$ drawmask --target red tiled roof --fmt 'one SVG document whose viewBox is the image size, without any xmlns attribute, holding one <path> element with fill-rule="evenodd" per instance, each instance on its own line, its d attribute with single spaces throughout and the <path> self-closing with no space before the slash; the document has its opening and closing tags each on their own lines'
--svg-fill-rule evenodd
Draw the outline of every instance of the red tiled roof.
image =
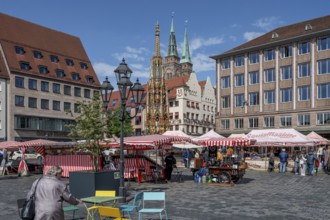
<svg viewBox="0 0 330 220">
<path fill-rule="evenodd" d="M 57 31 L 10 16 L 0 13 L 0 42 L 3 48 L 10 71 L 19 72 L 19 73 L 54 79 L 56 80 L 86 85 L 93 87 L 99 87 L 100 83 L 86 53 L 86 52 L 79 38 L 74 36 Z M 24 61 L 29 62 L 31 69 L 27 71 L 21 70 L 19 62 Z M 48 66 L 49 74 L 40 74 L 39 72 L 38 65 Z M 15 45 L 24 48 L 25 52 L 23 55 L 17 55 L 15 51 Z M 56 69 L 63 69 L 66 76 L 62 78 L 57 77 L 55 73 Z M 41 59 L 34 58 L 33 51 L 35 50 L 41 52 L 43 56 Z M 78 73 L 81 78 L 77 81 L 72 79 L 71 75 L 72 71 Z M 50 60 L 50 55 L 56 55 L 59 59 L 59 63 L 52 63 Z M 74 62 L 74 66 L 69 66 L 65 63 L 65 59 L 70 59 Z M 87 83 L 86 75 L 92 77 L 95 82 L 91 84 Z M 83 70 L 80 65 L 81 62 L 87 64 L 88 68 L 87 70 Z"/>
<path fill-rule="evenodd" d="M 321 17 L 314 19 L 301 22 L 293 24 L 286 26 L 280 27 L 269 32 L 248 42 L 241 45 L 223 53 L 218 55 L 212 56 L 210 57 L 215 59 L 216 58 L 231 54 L 231 53 L 240 51 L 246 49 L 264 45 L 272 43 L 280 42 L 284 40 L 299 37 L 308 37 L 321 31 L 330 30 L 330 15 Z M 306 31 L 304 27 L 308 24 L 312 25 L 312 29 Z M 278 37 L 272 38 L 273 33 L 277 33 Z"/>
</svg>

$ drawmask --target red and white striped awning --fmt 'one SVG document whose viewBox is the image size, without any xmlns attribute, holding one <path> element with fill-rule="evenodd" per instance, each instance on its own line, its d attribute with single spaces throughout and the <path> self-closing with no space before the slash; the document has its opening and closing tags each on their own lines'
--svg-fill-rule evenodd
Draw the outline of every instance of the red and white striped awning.
<svg viewBox="0 0 330 220">
<path fill-rule="evenodd" d="M 211 139 L 204 142 L 204 145 L 209 146 L 250 146 L 253 142 L 254 144 L 255 140 L 246 138 L 220 138 L 216 139 Z"/>
<path fill-rule="evenodd" d="M 4 142 L 0 142 L 0 149 L 16 149 L 20 148 L 22 143 L 21 142 L 13 141 L 2 141 Z"/>
</svg>

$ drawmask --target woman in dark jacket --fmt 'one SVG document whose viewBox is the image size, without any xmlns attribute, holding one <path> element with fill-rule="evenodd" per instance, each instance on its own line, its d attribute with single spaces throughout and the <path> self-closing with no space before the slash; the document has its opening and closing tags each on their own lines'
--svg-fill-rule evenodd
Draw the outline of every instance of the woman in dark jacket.
<svg viewBox="0 0 330 220">
<path fill-rule="evenodd" d="M 37 183 L 38 179 L 33 183 L 32 187 L 27 196 L 27 198 L 30 198 L 37 184 L 35 196 L 35 212 L 36 214 L 34 220 L 64 220 L 64 213 L 62 207 L 63 200 L 71 204 L 76 205 L 81 202 L 81 201 L 73 197 L 68 190 L 66 186 L 60 179 L 62 171 L 63 171 L 61 167 L 57 166 L 53 166 L 48 170 L 46 175 L 41 178 L 38 184 Z"/>
</svg>

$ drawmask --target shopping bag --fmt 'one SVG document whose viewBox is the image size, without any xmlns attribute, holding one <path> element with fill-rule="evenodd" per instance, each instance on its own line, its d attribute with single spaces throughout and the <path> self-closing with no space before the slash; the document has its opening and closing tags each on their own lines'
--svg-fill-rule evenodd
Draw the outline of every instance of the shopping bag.
<svg viewBox="0 0 330 220">
<path fill-rule="evenodd" d="M 21 219 L 26 220 L 33 220 L 35 216 L 35 199 L 34 195 L 27 199 L 24 204 L 22 208 L 20 214 Z"/>
</svg>

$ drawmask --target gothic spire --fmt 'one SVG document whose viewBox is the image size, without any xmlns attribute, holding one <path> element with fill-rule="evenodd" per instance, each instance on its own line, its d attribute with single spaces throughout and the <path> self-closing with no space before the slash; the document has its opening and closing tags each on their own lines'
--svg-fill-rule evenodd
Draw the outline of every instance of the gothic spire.
<svg viewBox="0 0 330 220">
<path fill-rule="evenodd" d="M 175 35 L 174 28 L 174 11 L 172 14 L 172 18 L 170 34 L 168 48 L 167 56 L 174 56 L 178 57 L 177 47 Z"/>
<path fill-rule="evenodd" d="M 160 53 L 160 33 L 159 24 L 157 20 L 155 34 L 156 37 L 155 42 L 155 50 L 154 55 L 155 57 L 159 57 L 161 56 Z"/>
<path fill-rule="evenodd" d="M 187 26 L 187 22 L 188 22 L 186 19 L 185 31 L 184 42 L 182 54 L 182 58 L 180 62 L 181 63 L 191 63 L 191 61 L 189 49 L 188 39 Z"/>
</svg>

